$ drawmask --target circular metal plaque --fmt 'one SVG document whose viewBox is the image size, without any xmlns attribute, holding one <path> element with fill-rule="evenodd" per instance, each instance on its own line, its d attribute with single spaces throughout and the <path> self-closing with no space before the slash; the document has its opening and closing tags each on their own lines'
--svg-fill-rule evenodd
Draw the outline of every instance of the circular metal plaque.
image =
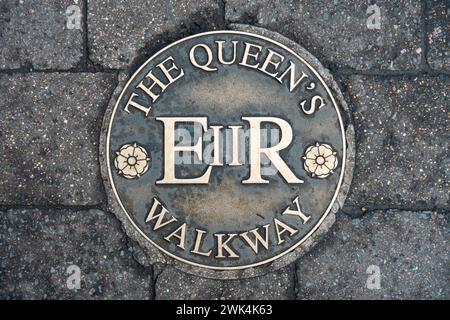
<svg viewBox="0 0 450 320">
<path fill-rule="evenodd" d="M 228 277 L 249 276 L 241 270 L 263 268 L 291 253 L 313 236 L 330 214 L 336 212 L 336 201 L 346 173 L 348 128 L 344 107 L 337 88 L 321 65 L 303 49 L 278 35 L 256 29 L 253 33 L 235 30 L 209 32 L 190 36 L 165 47 L 145 62 L 124 85 L 120 86 L 106 115 L 101 153 L 108 192 L 112 193 L 113 210 L 124 223 L 129 234 L 145 247 L 160 250 L 163 258 L 184 270 L 210 275 L 219 270 Z"/>
</svg>

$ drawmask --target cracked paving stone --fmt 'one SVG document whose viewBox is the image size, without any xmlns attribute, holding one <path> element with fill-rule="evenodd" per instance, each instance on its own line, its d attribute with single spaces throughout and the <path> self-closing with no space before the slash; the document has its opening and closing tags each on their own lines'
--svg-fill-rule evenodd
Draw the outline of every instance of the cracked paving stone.
<svg viewBox="0 0 450 320">
<path fill-rule="evenodd" d="M 376 70 L 414 70 L 420 67 L 422 53 L 422 42 L 421 1 L 415 0 L 389 1 L 391 0 L 375 1 L 380 9 L 380 29 L 368 29 L 368 19 L 373 13 L 367 14 L 369 4 L 364 1 L 308 1 L 304 0 L 298 1 L 291 0 L 261 1 L 227 0 L 226 5 L 226 19 L 231 22 L 257 25 L 280 33 L 298 42 L 326 65 L 333 64 L 339 67 L 353 68 L 359 70 L 371 69 Z"/>
<path fill-rule="evenodd" d="M 0 5 L 0 69 L 15 69 L 23 67 L 41 69 L 54 69 L 65 70 L 73 68 L 81 61 L 83 54 L 83 26 L 81 22 L 80 28 L 68 28 L 66 10 L 76 2 L 72 0 L 47 1 L 15 0 L 1 0 Z M 82 2 L 77 6 L 82 14 Z M 68 12 L 73 15 L 74 11 Z"/>
<path fill-rule="evenodd" d="M 127 247 L 125 235 L 120 228 L 119 222 L 111 215 L 98 210 L 78 211 L 29 209 L 31 210 L 11 210 L 0 212 L 0 299 L 149 299 L 151 290 L 151 272 L 140 265 L 132 258 L 132 254 Z M 68 284 L 73 284 L 74 271 L 68 270 L 71 265 L 79 266 L 81 277 L 80 290 L 69 289 Z"/>
<path fill-rule="evenodd" d="M 361 218 L 353 219 L 345 215 L 340 215 L 332 229 L 323 242 L 300 260 L 297 265 L 298 299 L 449 299 L 448 283 L 450 275 L 448 267 L 450 262 L 448 252 L 449 243 L 448 216 L 434 212 L 376 211 Z M 377 275 L 379 267 L 380 280 L 379 285 L 373 276 Z"/>
<path fill-rule="evenodd" d="M 156 299 L 161 300 L 194 300 L 198 299 L 213 300 L 246 300 L 250 299 L 259 300 L 271 300 L 288 299 L 294 295 L 294 264 L 274 272 L 259 277 L 237 280 L 219 280 L 203 278 L 181 272 L 172 267 L 165 267 L 158 277 L 155 286 Z"/>
<path fill-rule="evenodd" d="M 445 211 L 449 204 L 449 177 L 450 161 L 448 157 L 448 143 L 449 139 L 448 124 L 449 77 L 430 77 L 426 76 L 414 77 L 398 77 L 387 79 L 376 77 L 353 76 L 347 79 L 347 89 L 350 96 L 348 100 L 353 110 L 357 147 L 355 167 L 352 185 L 344 207 L 345 212 L 354 214 L 369 209 L 408 208 L 412 210 L 426 210 L 432 208 Z"/>
<path fill-rule="evenodd" d="M 206 0 L 194 0 L 182 1 L 168 0 L 164 1 L 160 0 L 155 1 L 139 0 L 126 1 L 122 0 L 114 1 L 96 0 L 88 2 L 88 15 L 90 58 L 93 62 L 109 68 L 128 68 L 137 56 L 142 54 L 147 56 L 156 52 L 155 48 L 160 48 L 165 45 L 169 44 L 168 40 L 177 40 L 187 35 L 218 28 L 218 1 Z"/>
<path fill-rule="evenodd" d="M 449 6 L 448 1 L 441 1 L 429 1 L 428 4 L 427 20 L 428 26 L 428 62 L 431 68 L 438 70 L 444 69 L 450 72 L 450 60 L 449 37 Z"/>
<path fill-rule="evenodd" d="M 103 113 L 115 83 L 115 76 L 111 74 L 63 73 L 33 73 L 31 74 L 0 75 L 0 156 L 2 167 L 0 174 L 0 205 L 6 206 L 85 205 L 96 205 L 104 201 L 98 161 L 98 143 Z"/>
</svg>

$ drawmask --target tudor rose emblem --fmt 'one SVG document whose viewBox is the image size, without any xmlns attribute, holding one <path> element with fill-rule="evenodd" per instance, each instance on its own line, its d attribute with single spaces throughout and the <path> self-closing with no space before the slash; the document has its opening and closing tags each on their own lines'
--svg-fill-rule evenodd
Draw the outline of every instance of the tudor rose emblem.
<svg viewBox="0 0 450 320">
<path fill-rule="evenodd" d="M 237 31 L 219 31 L 195 35 L 176 42 L 158 52 L 140 67 L 124 87 L 110 112 L 106 142 L 106 157 L 109 182 L 126 223 L 136 230 L 144 243 L 157 248 L 166 255 L 190 266 L 212 270 L 235 270 L 264 265 L 287 254 L 311 236 L 331 210 L 342 180 L 346 158 L 345 133 L 339 107 L 320 74 L 299 54 L 274 40 L 255 34 Z"/>
</svg>

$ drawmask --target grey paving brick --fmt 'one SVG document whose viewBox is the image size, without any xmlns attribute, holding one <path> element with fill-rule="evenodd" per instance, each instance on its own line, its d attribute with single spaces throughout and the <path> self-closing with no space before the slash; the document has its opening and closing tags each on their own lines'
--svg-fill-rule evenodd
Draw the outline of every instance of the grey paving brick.
<svg viewBox="0 0 450 320">
<path fill-rule="evenodd" d="M 127 248 L 125 236 L 118 223 L 111 215 L 98 210 L 80 211 L 39 210 L 12 210 L 0 212 L 0 299 L 151 299 L 151 273 L 133 260 L 132 253 Z M 67 284 L 74 271 L 67 272 L 70 265 L 77 265 L 80 269 L 81 281 L 79 290 L 68 289 Z"/>
<path fill-rule="evenodd" d="M 88 16 L 89 36 L 90 58 L 93 62 L 109 68 L 126 68 L 130 66 L 135 58 L 140 55 L 147 56 L 156 52 L 155 48 L 159 48 L 162 44 L 167 45 L 173 40 L 178 39 L 190 34 L 217 28 L 218 24 L 218 1 L 208 0 L 190 0 L 186 1 L 166 0 L 149 1 L 145 0 L 119 0 L 115 1 L 105 0 L 88 1 Z"/>
<path fill-rule="evenodd" d="M 0 5 L 0 69 L 14 69 L 23 67 L 39 69 L 58 69 L 65 70 L 76 67 L 83 56 L 83 23 L 80 29 L 75 28 L 71 29 L 67 27 L 66 9 L 77 2 L 82 14 L 82 1 L 65 0 L 51 1 L 13 0 L 1 0 Z"/>
<path fill-rule="evenodd" d="M 419 68 L 423 51 L 422 44 L 422 35 L 421 0 L 412 0 L 392 1 L 388 0 L 376 1 L 381 13 L 380 29 L 367 29 L 367 19 L 372 14 L 366 14 L 369 2 L 352 0 L 338 1 L 281 0 L 269 1 L 226 0 L 226 19 L 231 22 L 251 24 L 261 26 L 288 36 L 299 43 L 325 64 L 333 64 L 339 67 L 347 67 L 362 70 L 374 69 L 391 70 L 413 70 Z"/>
<path fill-rule="evenodd" d="M 258 277 L 232 281 L 225 281 L 224 284 L 226 289 L 223 294 L 223 299 L 241 299 L 246 300 L 250 299 L 261 300 L 285 300 L 294 298 L 294 264 L 293 264 L 277 271 Z"/>
<path fill-rule="evenodd" d="M 155 291 L 155 299 L 160 300 L 208 300 L 219 299 L 222 295 L 222 284 L 220 280 L 209 279 L 198 277 L 179 271 L 173 267 L 167 266 L 156 276 Z"/>
<path fill-rule="evenodd" d="M 353 111 L 357 144 L 355 170 L 351 189 L 345 204 L 345 211 L 354 213 L 362 209 L 384 208 L 441 209 L 449 208 L 449 171 L 450 161 L 448 157 L 448 105 L 450 90 L 450 77 L 395 77 L 391 78 L 355 76 L 349 78 L 347 88 L 350 95 L 349 102 Z"/>
<path fill-rule="evenodd" d="M 0 173 L 0 205 L 4 206 L 85 205 L 97 205 L 103 201 L 102 187 L 98 160 L 98 149 L 99 133 L 103 114 L 115 82 L 115 75 L 110 74 L 62 73 L 32 73 L 30 74 L 0 75 L 0 159 L 2 166 Z"/>
<path fill-rule="evenodd" d="M 356 220 L 344 215 L 339 216 L 332 230 L 320 245 L 300 260 L 297 265 L 298 299 L 449 299 L 448 283 L 450 275 L 448 267 L 449 261 L 448 249 L 449 245 L 448 216 L 427 212 L 383 211 L 379 211 Z M 374 266 L 378 266 L 380 277 L 379 290 L 373 277 L 377 271 Z"/>
<path fill-rule="evenodd" d="M 432 69 L 450 71 L 450 58 L 449 35 L 449 2 L 444 0 L 427 1 L 427 8 L 428 6 L 427 14 L 428 36 L 428 62 Z"/>
<path fill-rule="evenodd" d="M 239 280 L 228 280 L 224 281 L 198 277 L 181 272 L 172 267 L 165 267 L 157 278 L 155 289 L 156 299 L 174 299 L 178 300 L 187 299 L 228 300 L 232 299 L 245 300 L 252 299 L 259 300 L 288 299 L 293 297 L 294 291 L 294 275 L 293 264 L 275 272 L 258 277 Z"/>
</svg>

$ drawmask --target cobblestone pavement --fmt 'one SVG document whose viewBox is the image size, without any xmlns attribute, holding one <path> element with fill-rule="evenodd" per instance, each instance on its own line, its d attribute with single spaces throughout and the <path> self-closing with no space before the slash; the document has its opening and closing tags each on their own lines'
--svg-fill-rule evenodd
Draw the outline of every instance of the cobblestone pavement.
<svg viewBox="0 0 450 320">
<path fill-rule="evenodd" d="M 0 298 L 60 299 L 67 298 L 111 299 L 331 299 L 416 298 L 449 299 L 449 204 L 448 109 L 450 89 L 450 56 L 448 42 L 448 1 L 393 1 L 306 1 L 272 0 L 252 1 L 98 0 L 94 1 L 60 0 L 56 1 L 2 0 L 0 6 L 0 159 Z M 337 216 L 335 226 L 314 249 L 295 263 L 274 273 L 257 278 L 228 281 L 214 280 L 187 275 L 164 265 L 150 265 L 138 247 L 128 239 L 113 214 L 108 212 L 98 161 L 98 144 L 102 117 L 120 72 L 130 73 L 158 49 L 189 34 L 228 27 L 233 22 L 263 27 L 280 33 L 299 43 L 317 57 L 331 72 L 339 84 L 354 115 L 357 153 L 353 183 L 344 208 Z M 374 2 L 380 9 L 380 29 L 369 29 L 367 9 Z M 66 268 L 78 265 L 82 280 L 80 290 L 68 289 L 70 274 Z M 379 286 L 371 277 L 377 273 L 382 277 Z"/>
</svg>

